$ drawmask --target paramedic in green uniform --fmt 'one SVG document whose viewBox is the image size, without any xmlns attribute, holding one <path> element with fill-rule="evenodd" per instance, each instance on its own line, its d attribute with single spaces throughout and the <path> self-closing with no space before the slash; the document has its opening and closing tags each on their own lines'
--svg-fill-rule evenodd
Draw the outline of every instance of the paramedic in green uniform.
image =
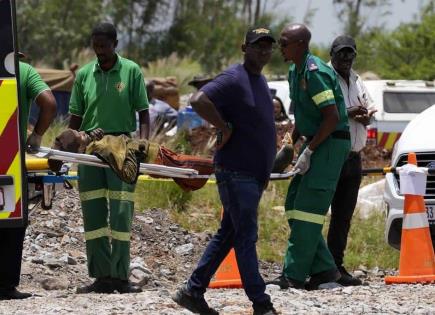
<svg viewBox="0 0 435 315">
<path fill-rule="evenodd" d="M 290 97 L 294 104 L 295 126 L 292 137 L 295 144 L 303 135 L 306 141 L 302 147 L 294 169 L 300 172 L 294 177 L 289 187 L 285 205 L 286 216 L 291 230 L 282 275 L 270 283 L 278 284 L 283 288 L 291 287 L 303 289 L 305 280 L 310 276 L 310 282 L 305 286 L 309 289 L 325 288 L 339 286 L 335 282 L 340 276 L 333 258 L 326 245 L 321 233 L 327 212 L 333 197 L 342 166 L 348 155 L 350 148 L 350 135 L 348 129 L 348 120 L 341 90 L 335 74 L 331 68 L 320 59 L 309 52 L 309 45 L 311 34 L 307 27 L 301 24 L 290 24 L 282 30 L 279 42 L 282 54 L 286 61 L 294 62 L 289 71 Z"/>
<path fill-rule="evenodd" d="M 42 137 L 56 116 L 56 101 L 50 89 L 37 72 L 30 64 L 19 61 L 19 81 L 20 103 L 20 131 L 23 140 L 27 138 L 26 145 L 26 151 L 29 153 L 35 153 L 39 148 L 41 143 Z M 22 227 L 0 228 L 0 251 L 1 255 L 0 264 L 0 300 L 20 299 L 29 298 L 31 294 L 18 291 L 16 287 L 19 285 L 24 237 L 25 237 L 26 226 Z M 40 109 L 38 119 L 31 134 L 27 137 L 27 128 L 30 109 L 33 100 Z M 21 53 L 18 54 L 22 57 Z"/>
<path fill-rule="evenodd" d="M 116 54 L 117 34 L 115 27 L 109 23 L 101 23 L 92 29 L 91 43 L 97 59 L 86 65 L 78 71 L 72 92 L 69 109 L 71 116 L 69 128 L 89 132 L 99 128 L 103 129 L 106 134 L 117 135 L 124 134 L 129 135 L 137 129 L 135 115 L 139 111 L 140 138 L 148 138 L 149 128 L 148 104 L 143 75 L 139 66 L 135 63 Z M 79 190 L 82 207 L 85 234 L 88 271 L 90 276 L 97 279 L 91 284 L 77 289 L 77 293 L 111 293 L 116 290 L 120 293 L 141 292 L 141 288 L 132 285 L 128 280 L 130 257 L 131 224 L 133 219 L 135 185 L 128 184 L 121 181 L 111 169 L 79 165 Z"/>
</svg>

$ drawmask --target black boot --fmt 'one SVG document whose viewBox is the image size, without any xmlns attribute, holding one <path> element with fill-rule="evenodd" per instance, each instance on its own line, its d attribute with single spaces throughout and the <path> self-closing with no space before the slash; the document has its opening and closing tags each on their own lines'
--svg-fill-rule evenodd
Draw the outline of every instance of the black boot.
<svg viewBox="0 0 435 315">
<path fill-rule="evenodd" d="M 343 266 L 339 266 L 338 269 L 341 275 L 340 279 L 337 280 L 337 282 L 343 286 L 357 286 L 362 285 L 362 281 L 359 279 L 354 277 L 349 273 L 347 271 Z"/>
<path fill-rule="evenodd" d="M 32 294 L 28 293 L 24 293 L 19 291 L 14 287 L 10 287 L 8 288 L 0 288 L 0 300 L 5 300 L 20 299 L 24 299 L 28 298 L 32 296 Z"/>
<path fill-rule="evenodd" d="M 113 289 L 112 281 L 110 277 L 104 277 L 102 278 L 97 278 L 92 284 L 85 286 L 77 288 L 76 291 L 77 294 L 96 293 L 104 293 L 109 294 L 114 292 L 114 287 Z"/>
<path fill-rule="evenodd" d="M 278 277 L 272 280 L 266 281 L 265 284 L 267 285 L 271 284 L 276 285 L 278 285 L 282 290 L 290 288 L 300 289 L 304 289 L 304 283 L 301 282 L 287 277 L 283 274 Z"/>
<path fill-rule="evenodd" d="M 197 314 L 208 315 L 218 315 L 219 313 L 215 310 L 209 307 L 203 296 L 194 297 L 192 293 L 188 290 L 187 286 L 182 286 L 172 297 L 173 301 L 192 312 Z"/>
<path fill-rule="evenodd" d="M 307 291 L 308 290 L 329 289 L 340 287 L 342 286 L 336 282 L 341 276 L 338 270 L 336 269 L 333 269 L 325 271 L 315 274 L 311 275 L 310 279 L 306 286 Z"/>
<path fill-rule="evenodd" d="M 142 288 L 138 286 L 131 284 L 128 280 L 124 280 L 115 278 L 112 279 L 113 289 L 115 290 L 122 294 L 127 293 L 138 293 L 142 292 Z"/>
<path fill-rule="evenodd" d="M 258 303 L 254 303 L 253 306 L 253 315 L 275 315 L 279 314 L 273 306 L 273 305 L 269 300 L 268 302 L 259 304 Z"/>
</svg>

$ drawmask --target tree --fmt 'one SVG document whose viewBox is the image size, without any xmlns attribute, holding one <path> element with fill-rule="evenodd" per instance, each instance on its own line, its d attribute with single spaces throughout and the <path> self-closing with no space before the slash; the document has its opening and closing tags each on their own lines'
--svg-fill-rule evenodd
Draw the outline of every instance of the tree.
<svg viewBox="0 0 435 315">
<path fill-rule="evenodd" d="M 378 30 L 366 34 L 360 38 L 357 44 L 359 56 L 357 65 L 359 69 L 376 71 L 382 78 L 391 79 L 410 79 L 435 80 L 435 56 L 433 52 L 435 51 L 435 13 L 433 1 L 421 11 L 421 16 L 419 21 L 405 24 L 390 32 L 385 32 Z"/>
<path fill-rule="evenodd" d="M 344 33 L 356 38 L 360 35 L 366 25 L 367 19 L 367 15 L 363 15 L 362 13 L 364 9 L 373 12 L 376 10 L 381 16 L 389 14 L 389 10 L 383 10 L 390 5 L 390 0 L 333 0 L 333 3 L 337 11 L 337 14 L 340 20 L 343 21 L 344 27 Z"/>
<path fill-rule="evenodd" d="M 79 1 L 49 0 L 22 0 L 17 3 L 17 15 L 18 37 L 20 50 L 29 53 L 30 57 L 35 60 L 41 61 L 57 68 L 62 68 L 65 62 L 68 64 L 81 49 L 89 45 L 90 33 L 93 26 L 104 18 L 103 8 L 103 0 L 83 0 Z"/>
<path fill-rule="evenodd" d="M 162 29 L 161 25 L 168 25 L 167 16 L 167 12 L 170 6 L 171 0 L 109 0 L 107 7 L 107 13 L 112 19 L 120 35 L 121 43 L 126 57 L 130 58 L 144 64 L 151 59 L 146 52 L 151 50 L 146 47 L 151 43 L 155 44 L 155 34 L 161 33 Z"/>
</svg>

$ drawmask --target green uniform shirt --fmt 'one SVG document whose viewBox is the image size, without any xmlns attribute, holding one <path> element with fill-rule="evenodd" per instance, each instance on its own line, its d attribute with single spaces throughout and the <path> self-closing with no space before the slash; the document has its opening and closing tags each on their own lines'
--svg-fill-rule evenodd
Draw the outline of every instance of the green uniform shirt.
<svg viewBox="0 0 435 315">
<path fill-rule="evenodd" d="M 306 136 L 314 136 L 317 132 L 322 121 L 322 115 L 320 109 L 332 105 L 337 106 L 339 117 L 339 121 L 335 130 L 349 131 L 347 113 L 342 93 L 336 76 L 332 69 L 318 57 L 314 56 L 308 52 L 305 57 L 301 69 L 297 69 L 295 65 L 291 65 L 289 75 L 290 97 L 294 107 L 294 113 L 296 126 L 301 135 Z"/>
<path fill-rule="evenodd" d="M 138 65 L 132 61 L 117 55 L 117 61 L 113 67 L 108 71 L 103 71 L 100 67 L 97 60 L 86 65 L 78 71 L 74 84 L 69 105 L 69 112 L 82 118 L 82 122 L 80 130 L 89 131 L 97 128 L 101 128 L 107 133 L 116 133 L 131 132 L 136 130 L 136 119 L 135 112 L 148 109 L 148 103 L 144 79 L 143 75 Z"/>
<path fill-rule="evenodd" d="M 23 62 L 19 62 L 19 74 L 20 102 L 21 100 L 20 106 L 21 110 L 20 123 L 21 124 L 20 129 L 24 139 L 26 139 L 27 134 L 27 127 L 29 116 L 30 108 L 32 103 L 39 95 L 41 93 L 46 90 L 49 90 L 49 88 L 34 68 L 28 64 Z"/>
</svg>

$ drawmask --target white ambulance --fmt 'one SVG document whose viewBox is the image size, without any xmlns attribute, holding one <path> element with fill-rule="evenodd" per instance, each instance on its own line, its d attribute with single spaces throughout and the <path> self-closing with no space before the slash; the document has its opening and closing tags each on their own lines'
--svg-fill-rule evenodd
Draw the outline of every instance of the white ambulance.
<svg viewBox="0 0 435 315">
<path fill-rule="evenodd" d="M 394 145 L 409 122 L 420 113 L 435 103 L 435 89 L 433 81 L 429 82 L 414 80 L 366 80 L 364 82 L 377 110 L 374 116 L 374 120 L 368 129 L 368 143 L 375 144 L 389 151 L 392 151 Z"/>
</svg>

